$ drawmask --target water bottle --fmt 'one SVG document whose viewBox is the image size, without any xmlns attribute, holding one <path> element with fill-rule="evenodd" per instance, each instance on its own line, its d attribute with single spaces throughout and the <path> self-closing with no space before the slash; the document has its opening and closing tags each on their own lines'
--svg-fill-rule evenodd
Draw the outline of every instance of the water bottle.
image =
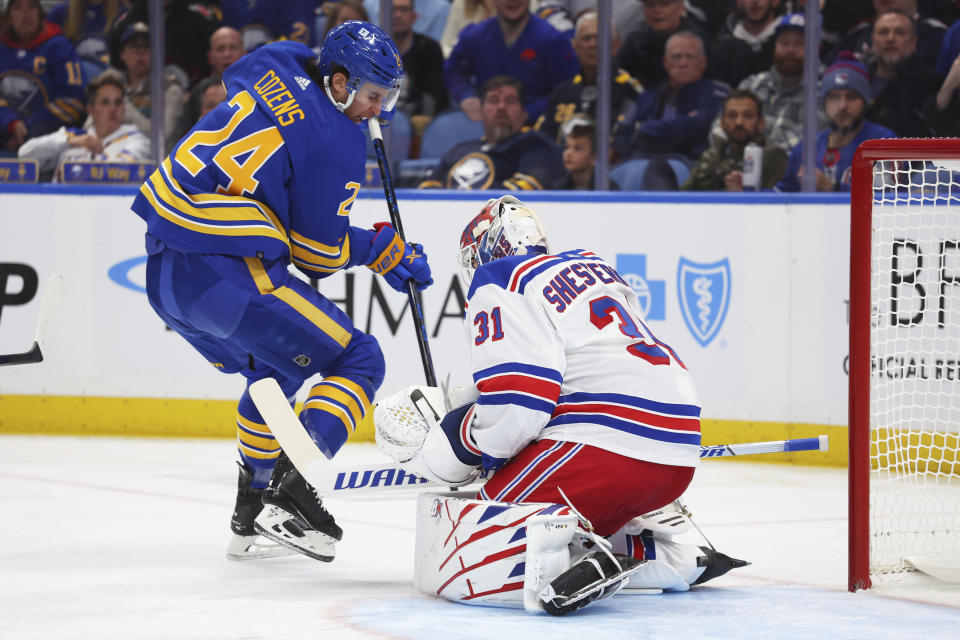
<svg viewBox="0 0 960 640">
<path fill-rule="evenodd" d="M 742 178 L 742 186 L 745 191 L 756 191 L 760 189 L 762 185 L 762 173 L 763 151 L 762 147 L 754 143 L 750 143 L 745 146 L 744 150 Z"/>
</svg>

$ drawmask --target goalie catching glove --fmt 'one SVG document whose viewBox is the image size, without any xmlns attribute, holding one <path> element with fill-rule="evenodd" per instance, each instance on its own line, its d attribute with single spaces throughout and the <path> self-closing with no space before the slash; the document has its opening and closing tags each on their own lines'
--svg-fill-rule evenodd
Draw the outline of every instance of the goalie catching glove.
<svg viewBox="0 0 960 640">
<path fill-rule="evenodd" d="M 446 486 L 460 486 L 472 483 L 480 473 L 481 453 L 469 437 L 469 425 L 473 418 L 472 403 L 445 412 L 444 396 L 440 388 L 414 385 L 379 402 L 374 411 L 375 436 L 378 447 L 405 470 Z"/>
<path fill-rule="evenodd" d="M 374 224 L 375 235 L 373 237 L 369 256 L 373 260 L 366 265 L 373 271 L 384 277 L 388 284 L 397 292 L 406 292 L 406 281 L 413 280 L 416 290 L 421 291 L 429 286 L 433 281 L 428 263 L 422 245 L 413 243 L 405 243 L 389 223 L 382 222 Z"/>
</svg>

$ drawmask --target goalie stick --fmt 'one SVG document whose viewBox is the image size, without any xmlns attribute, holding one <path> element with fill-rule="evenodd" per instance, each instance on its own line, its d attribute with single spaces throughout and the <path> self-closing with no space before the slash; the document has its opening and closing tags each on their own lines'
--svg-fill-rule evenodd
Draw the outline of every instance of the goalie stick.
<svg viewBox="0 0 960 640">
<path fill-rule="evenodd" d="M 34 342 L 30 350 L 21 353 L 5 354 L 0 354 L 0 366 L 5 366 L 43 362 L 48 327 L 57 309 L 62 293 L 64 277 L 59 274 L 53 274 L 47 281 L 36 326 Z"/>
<path fill-rule="evenodd" d="M 265 378 L 252 383 L 249 390 L 251 397 L 271 431 L 291 461 L 309 483 L 322 495 L 342 496 L 349 494 L 417 487 L 435 487 L 444 486 L 403 470 L 395 463 L 376 464 L 372 465 L 336 466 L 323 455 L 305 429 L 274 378 Z M 700 447 L 700 457 L 704 459 L 783 452 L 812 451 L 828 451 L 828 436 L 822 435 L 817 437 L 764 442 L 717 445 Z"/>
</svg>

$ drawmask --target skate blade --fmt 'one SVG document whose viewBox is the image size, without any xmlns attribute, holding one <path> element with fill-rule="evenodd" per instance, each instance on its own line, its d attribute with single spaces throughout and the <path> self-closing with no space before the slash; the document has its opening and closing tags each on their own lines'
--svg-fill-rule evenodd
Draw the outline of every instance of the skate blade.
<svg viewBox="0 0 960 640">
<path fill-rule="evenodd" d="M 330 562 L 334 559 L 336 539 L 321 532 L 311 529 L 305 529 L 300 521 L 289 513 L 273 505 L 267 505 L 257 517 L 254 523 L 254 528 L 257 533 L 277 543 L 304 555 L 323 562 Z"/>
<path fill-rule="evenodd" d="M 226 559 L 234 561 L 240 561 L 281 557 L 293 555 L 295 551 L 283 546 L 267 540 L 258 535 L 244 536 L 234 534 L 226 551 Z"/>
</svg>

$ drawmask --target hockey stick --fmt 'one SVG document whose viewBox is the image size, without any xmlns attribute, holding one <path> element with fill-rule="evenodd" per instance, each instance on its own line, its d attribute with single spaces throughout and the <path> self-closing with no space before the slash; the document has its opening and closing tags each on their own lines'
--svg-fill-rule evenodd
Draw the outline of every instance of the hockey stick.
<svg viewBox="0 0 960 640">
<path fill-rule="evenodd" d="M 250 384 L 250 395 L 266 423 L 284 451 L 301 474 L 322 495 L 339 495 L 415 487 L 431 487 L 444 486 L 400 469 L 395 463 L 335 467 L 319 450 L 294 412 L 274 378 L 266 378 Z M 828 436 L 822 435 L 818 437 L 775 441 L 707 446 L 700 449 L 700 458 L 714 458 L 783 452 L 828 450 Z"/>
<path fill-rule="evenodd" d="M 37 322 L 34 342 L 30 350 L 22 353 L 6 354 L 0 354 L 0 366 L 16 365 L 42 362 L 44 358 L 44 352 L 49 324 L 56 312 L 62 293 L 64 277 L 59 274 L 54 274 L 48 279 L 41 304 L 41 308 Z"/>
<path fill-rule="evenodd" d="M 374 117 L 367 120 L 371 137 L 377 158 L 391 222 L 399 237 L 405 241 L 405 236 L 403 231 L 394 189 L 390 173 L 381 131 L 378 119 Z M 426 381 L 428 386 L 437 386 L 436 377 L 427 339 L 427 333 L 419 295 L 412 279 L 406 282 L 411 311 L 417 332 L 417 339 L 425 374 Z"/>
</svg>

